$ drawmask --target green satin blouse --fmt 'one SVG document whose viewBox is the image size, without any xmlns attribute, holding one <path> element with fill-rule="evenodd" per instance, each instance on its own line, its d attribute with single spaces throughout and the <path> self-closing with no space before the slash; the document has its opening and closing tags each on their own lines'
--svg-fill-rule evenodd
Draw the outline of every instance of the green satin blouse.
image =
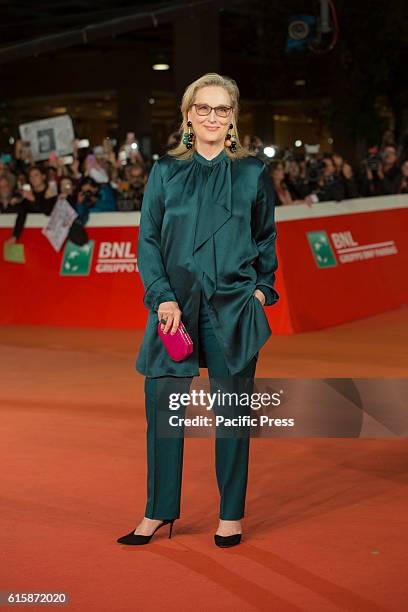
<svg viewBox="0 0 408 612">
<path fill-rule="evenodd" d="M 215 158 L 208 160 L 196 151 L 190 160 L 179 160 L 167 154 L 157 160 L 151 170 L 143 199 L 137 249 L 137 262 L 145 292 L 143 302 L 149 310 L 146 329 L 136 362 L 136 370 L 148 377 L 171 376 L 200 376 L 199 367 L 206 367 L 206 363 L 199 358 L 198 343 L 198 323 L 200 294 L 203 289 L 213 327 L 231 374 L 241 371 L 265 343 L 272 333 L 262 303 L 252 294 L 255 288 L 261 289 L 266 297 L 266 306 L 276 303 L 280 297 L 274 288 L 277 261 L 275 245 L 276 231 L 274 216 L 275 197 L 265 164 L 253 155 L 232 161 L 223 149 Z M 175 362 L 170 358 L 157 332 L 159 304 L 166 301 L 177 301 L 182 312 L 182 320 L 194 343 L 194 352 L 185 361 Z"/>
</svg>

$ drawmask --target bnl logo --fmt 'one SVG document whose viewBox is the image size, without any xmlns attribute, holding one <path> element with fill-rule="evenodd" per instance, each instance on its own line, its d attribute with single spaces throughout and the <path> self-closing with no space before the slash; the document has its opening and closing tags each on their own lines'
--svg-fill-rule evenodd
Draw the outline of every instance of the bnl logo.
<svg viewBox="0 0 408 612">
<path fill-rule="evenodd" d="M 94 242 L 92 239 L 82 246 L 77 245 L 68 240 L 66 244 L 65 248 L 60 271 L 60 275 L 68 276 L 89 276 L 94 246 Z"/>
<path fill-rule="evenodd" d="M 316 263 L 319 268 L 323 268 L 332 267 L 337 265 L 336 257 L 330 244 L 326 231 L 317 231 L 313 232 L 307 232 L 307 238 L 313 254 Z"/>
</svg>

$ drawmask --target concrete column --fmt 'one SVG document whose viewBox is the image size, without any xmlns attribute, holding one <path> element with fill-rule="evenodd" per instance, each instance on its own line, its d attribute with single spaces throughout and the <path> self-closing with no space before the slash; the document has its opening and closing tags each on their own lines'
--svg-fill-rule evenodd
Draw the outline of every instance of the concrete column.
<svg viewBox="0 0 408 612">
<path fill-rule="evenodd" d="M 173 47 L 173 60 L 174 86 L 176 97 L 176 104 L 179 108 L 182 95 L 187 85 L 207 72 L 220 72 L 219 18 L 219 10 L 215 7 L 207 7 L 203 9 L 191 11 L 186 7 L 185 15 L 176 19 L 173 25 L 174 42 Z"/>
</svg>

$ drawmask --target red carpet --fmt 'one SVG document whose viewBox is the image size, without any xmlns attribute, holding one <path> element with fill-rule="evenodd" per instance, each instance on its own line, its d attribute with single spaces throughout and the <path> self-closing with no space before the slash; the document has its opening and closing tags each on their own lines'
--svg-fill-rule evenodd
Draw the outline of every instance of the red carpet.
<svg viewBox="0 0 408 612">
<path fill-rule="evenodd" d="M 141 332 L 20 327 L 4 327 L 0 330 L 2 431 L 1 458 L 2 472 L 1 591 L 68 592 L 70 599 L 69 609 L 82 611 L 181 610 L 262 610 L 324 612 L 338 611 L 404 611 L 407 605 L 406 548 L 408 485 L 408 445 L 405 439 L 252 439 L 246 514 L 242 545 L 229 550 L 217 549 L 213 542 L 218 513 L 218 495 L 214 471 L 213 440 L 186 438 L 181 519 L 175 522 L 172 540 L 167 539 L 168 528 L 161 529 L 147 547 L 123 547 L 115 539 L 134 528 L 144 513 L 146 485 L 143 379 L 133 367 Z M 401 310 L 320 332 L 288 337 L 273 336 L 261 353 L 257 377 L 337 377 L 346 376 L 401 377 L 407 374 L 408 309 Z"/>
</svg>

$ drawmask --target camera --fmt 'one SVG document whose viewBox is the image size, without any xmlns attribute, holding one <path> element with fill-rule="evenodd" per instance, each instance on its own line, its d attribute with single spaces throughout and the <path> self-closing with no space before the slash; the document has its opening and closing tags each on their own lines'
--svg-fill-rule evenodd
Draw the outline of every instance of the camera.
<svg viewBox="0 0 408 612">
<path fill-rule="evenodd" d="M 91 177 L 87 176 L 81 181 L 78 195 L 79 201 L 86 205 L 88 207 L 92 207 L 96 202 L 99 196 L 100 190 L 99 184 Z"/>
<path fill-rule="evenodd" d="M 323 161 L 317 159 L 317 155 L 320 149 L 320 145 L 318 144 L 313 145 L 305 144 L 306 172 L 306 180 L 310 183 L 318 183 L 322 175 L 325 165 Z"/>
<path fill-rule="evenodd" d="M 323 161 L 312 158 L 306 161 L 306 178 L 308 182 L 313 183 L 318 183 L 320 179 L 325 166 Z"/>
<path fill-rule="evenodd" d="M 92 191 L 86 190 L 81 192 L 83 195 L 83 202 L 86 206 L 91 207 L 95 204 L 98 196 L 97 191 L 96 193 Z"/>
<path fill-rule="evenodd" d="M 376 147 L 370 147 L 368 150 L 368 156 L 365 162 L 366 167 L 373 172 L 377 172 L 381 159 L 378 153 L 378 148 Z"/>
</svg>

